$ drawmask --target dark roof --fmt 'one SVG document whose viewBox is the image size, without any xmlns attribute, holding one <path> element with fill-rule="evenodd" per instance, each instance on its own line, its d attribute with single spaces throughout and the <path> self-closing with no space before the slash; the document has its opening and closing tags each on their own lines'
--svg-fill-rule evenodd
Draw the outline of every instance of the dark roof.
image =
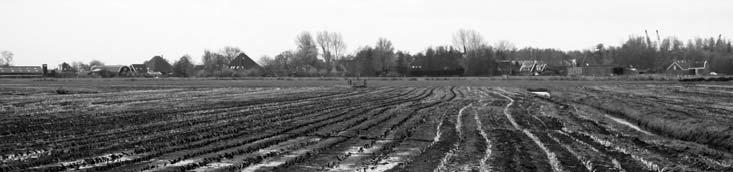
<svg viewBox="0 0 733 172">
<path fill-rule="evenodd" d="M 250 58 L 250 57 L 243 53 L 240 53 L 237 57 L 230 62 L 229 67 L 233 69 L 245 69 L 262 68 L 254 61 Z"/>
<path fill-rule="evenodd" d="M 91 68 L 92 72 L 98 72 L 104 70 L 112 72 L 116 72 L 118 73 L 125 72 L 125 70 L 129 71 L 130 70 L 129 67 L 122 65 L 106 65 L 104 66 L 92 66 Z"/>
<path fill-rule="evenodd" d="M 0 67 L 0 74 L 43 74 L 43 68 L 40 66 L 8 66 L 4 67 Z"/>
<path fill-rule="evenodd" d="M 135 72 L 142 73 L 147 73 L 148 71 L 148 67 L 144 64 L 132 64 L 130 65 L 131 69 Z"/>
<path fill-rule="evenodd" d="M 706 68 L 707 66 L 707 61 L 692 61 L 680 60 L 676 60 L 668 66 L 667 70 L 686 70 L 695 68 L 702 69 Z"/>
</svg>

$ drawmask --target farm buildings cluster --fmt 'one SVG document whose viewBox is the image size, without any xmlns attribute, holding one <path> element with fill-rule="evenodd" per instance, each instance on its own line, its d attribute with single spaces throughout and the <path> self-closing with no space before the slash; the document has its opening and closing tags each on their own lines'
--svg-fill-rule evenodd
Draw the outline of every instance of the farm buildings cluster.
<svg viewBox="0 0 733 172">
<path fill-rule="evenodd" d="M 159 56 L 155 56 L 151 60 L 147 61 L 143 64 L 115 65 L 111 65 L 97 64 L 86 67 L 73 67 L 67 63 L 59 64 L 57 68 L 51 70 L 45 63 L 41 66 L 0 66 L 0 77 L 11 78 L 51 77 L 76 77 L 80 76 L 97 77 L 159 77 L 172 76 L 173 72 L 173 66 Z M 260 66 L 244 53 L 241 53 L 225 67 L 232 70 L 241 70 L 262 69 Z M 195 68 L 203 68 L 200 65 Z"/>
</svg>

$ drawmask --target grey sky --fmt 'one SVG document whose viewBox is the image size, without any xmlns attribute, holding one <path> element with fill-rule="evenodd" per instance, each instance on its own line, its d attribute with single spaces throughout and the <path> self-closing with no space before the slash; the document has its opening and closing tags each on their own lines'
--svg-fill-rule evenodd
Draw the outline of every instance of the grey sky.
<svg viewBox="0 0 733 172">
<path fill-rule="evenodd" d="M 607 1 L 585 0 L 528 0 L 506 1 L 480 0 L 372 0 L 294 0 L 290 1 L 278 0 L 235 1 L 213 0 L 205 1 L 185 0 L 0 0 L 0 49 L 15 52 L 15 65 L 56 65 L 62 62 L 100 60 L 108 64 L 123 64 L 140 63 L 156 55 L 163 55 L 172 62 L 185 54 L 190 54 L 197 63 L 205 49 L 217 50 L 225 46 L 237 46 L 257 60 L 263 55 L 273 56 L 282 51 L 295 48 L 294 39 L 297 34 L 303 31 L 315 32 L 325 30 L 342 33 L 350 53 L 360 47 L 374 44 L 379 37 L 391 39 L 396 48 L 414 53 L 422 51 L 429 46 L 450 45 L 452 34 L 461 28 L 476 29 L 491 43 L 501 40 L 507 40 L 520 47 L 558 48 L 563 50 L 586 49 L 598 43 L 618 45 L 631 35 L 643 35 L 644 30 L 660 30 L 662 36 L 676 36 L 682 39 L 722 35 L 729 38 L 733 35 L 733 0 L 621 0 Z"/>
</svg>

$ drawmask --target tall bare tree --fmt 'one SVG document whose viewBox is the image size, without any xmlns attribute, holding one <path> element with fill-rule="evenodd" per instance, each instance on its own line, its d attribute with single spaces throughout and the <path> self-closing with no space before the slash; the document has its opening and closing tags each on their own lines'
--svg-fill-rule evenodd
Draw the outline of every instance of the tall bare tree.
<svg viewBox="0 0 733 172">
<path fill-rule="evenodd" d="M 317 63 L 317 58 L 318 52 L 317 45 L 311 34 L 308 32 L 303 32 L 297 36 L 295 41 L 297 48 L 295 55 L 296 57 L 295 62 L 297 66 L 304 65 L 310 65 L 314 67 Z"/>
<path fill-rule="evenodd" d="M 516 49 L 515 45 L 512 43 L 508 41 L 504 40 L 499 40 L 501 41 L 496 42 L 494 46 L 495 49 L 499 51 L 511 51 Z"/>
<path fill-rule="evenodd" d="M 8 66 L 12 63 L 14 55 L 12 52 L 8 51 L 1 51 L 3 52 L 0 52 L 2 58 L 0 58 L 0 66 Z"/>
<path fill-rule="evenodd" d="M 454 46 L 458 49 L 462 50 L 464 54 L 478 49 L 482 47 L 485 43 L 483 37 L 477 31 L 468 29 L 461 29 L 453 35 L 453 40 Z"/>
<path fill-rule="evenodd" d="M 374 49 L 375 53 L 374 54 L 377 58 L 378 62 L 374 64 L 376 64 L 375 69 L 380 70 L 380 72 L 384 72 L 388 71 L 390 66 L 393 64 L 394 48 L 391 41 L 386 39 L 387 38 L 379 38 Z"/>
<path fill-rule="evenodd" d="M 322 56 L 326 63 L 329 70 L 333 67 L 333 62 L 339 59 L 344 50 L 345 50 L 346 46 L 340 33 L 324 31 L 317 33 L 316 40 L 322 51 Z"/>
<path fill-rule="evenodd" d="M 223 55 L 226 59 L 226 62 L 227 64 L 235 58 L 241 53 L 243 52 L 242 50 L 237 47 L 226 46 L 222 50 L 221 49 L 219 54 Z"/>
</svg>

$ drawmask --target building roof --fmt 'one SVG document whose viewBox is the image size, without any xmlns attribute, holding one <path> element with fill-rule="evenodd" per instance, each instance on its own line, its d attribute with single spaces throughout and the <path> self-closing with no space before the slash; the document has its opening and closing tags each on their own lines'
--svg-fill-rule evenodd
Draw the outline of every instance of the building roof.
<svg viewBox="0 0 733 172">
<path fill-rule="evenodd" d="M 139 73 L 147 73 L 148 71 L 148 67 L 144 64 L 131 64 L 130 66 L 132 71 Z"/>
<path fill-rule="evenodd" d="M 43 68 L 40 66 L 7 66 L 3 67 L 0 67 L 0 74 L 43 74 Z"/>
<path fill-rule="evenodd" d="M 701 61 L 703 62 L 697 61 L 696 61 L 676 60 L 671 63 L 666 70 L 679 70 L 698 69 L 703 69 L 707 68 L 707 61 Z"/>
<path fill-rule="evenodd" d="M 104 66 L 92 66 L 91 69 L 92 72 L 98 72 L 104 70 L 112 72 L 116 72 L 119 73 L 124 71 L 127 70 L 129 71 L 130 70 L 129 67 L 122 65 L 106 65 Z"/>
<path fill-rule="evenodd" d="M 521 65 L 519 71 L 525 72 L 542 72 L 547 68 L 547 64 L 542 61 L 532 60 L 519 60 L 514 63 L 518 63 Z"/>
<path fill-rule="evenodd" d="M 229 67 L 233 69 L 247 69 L 260 68 L 260 66 L 248 56 L 246 54 L 242 53 L 240 53 L 237 57 L 230 62 Z"/>
</svg>

